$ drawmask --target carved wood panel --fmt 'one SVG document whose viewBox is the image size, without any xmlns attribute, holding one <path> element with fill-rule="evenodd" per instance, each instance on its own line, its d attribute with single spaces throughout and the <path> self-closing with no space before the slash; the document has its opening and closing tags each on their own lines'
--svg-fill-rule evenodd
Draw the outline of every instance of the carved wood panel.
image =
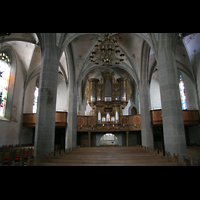
<svg viewBox="0 0 200 200">
<path fill-rule="evenodd" d="M 130 116 L 129 117 L 129 125 L 133 125 L 134 123 L 134 116 L 132 115 Z"/>
<path fill-rule="evenodd" d="M 88 125 L 90 126 L 94 125 L 92 126 L 96 125 L 96 121 L 94 117 L 90 116 L 88 118 Z"/>
<path fill-rule="evenodd" d="M 122 120 L 122 124 L 123 124 L 127 125 L 129 120 L 128 121 L 128 116 L 123 116 Z"/>
<path fill-rule="evenodd" d="M 141 124 L 141 116 L 139 115 L 134 115 L 133 118 L 133 124 Z"/>
<path fill-rule="evenodd" d="M 200 123 L 199 118 L 199 114 L 198 110 L 182 110 L 183 114 L 184 124 L 189 124 L 193 125 L 194 124 L 198 124 Z M 164 123 L 162 121 L 162 111 L 161 109 L 159 110 L 153 110 L 151 111 L 152 115 L 152 121 L 153 125 L 156 125 Z"/>
<path fill-rule="evenodd" d="M 87 126 L 87 116 L 77 116 L 77 125 Z"/>
<path fill-rule="evenodd" d="M 159 110 L 153 110 L 151 111 L 152 115 L 152 121 L 153 125 L 157 125 L 162 124 L 162 110 L 161 109 Z"/>
<path fill-rule="evenodd" d="M 198 110 L 183 110 L 183 114 L 184 124 L 199 124 L 199 114 Z"/>
<path fill-rule="evenodd" d="M 36 113 L 26 113 L 24 114 L 23 115 L 23 126 L 28 127 L 35 127 L 36 123 Z M 55 126 L 66 126 L 67 124 L 67 112 L 56 112 L 55 117 Z"/>
</svg>

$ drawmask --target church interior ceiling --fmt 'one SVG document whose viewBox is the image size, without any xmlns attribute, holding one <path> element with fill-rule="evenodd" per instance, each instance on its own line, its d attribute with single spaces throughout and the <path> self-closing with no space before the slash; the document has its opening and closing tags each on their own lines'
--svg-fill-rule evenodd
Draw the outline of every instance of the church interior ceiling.
<svg viewBox="0 0 200 200">
<path fill-rule="evenodd" d="M 94 77 L 102 72 L 101 71 L 107 68 L 107 66 L 96 66 L 90 62 L 89 57 L 94 48 L 95 44 L 97 44 L 101 33 L 57 33 L 57 45 L 63 50 L 60 59 L 60 70 L 68 80 L 68 64 L 66 60 L 66 53 L 65 48 L 69 45 L 71 46 L 77 82 L 81 77 L 81 81 L 86 76 Z M 119 46 L 120 51 L 125 54 L 125 58 L 120 66 L 114 66 L 110 67 L 118 73 L 126 72 L 138 86 L 140 78 L 140 70 L 142 51 L 142 47 L 144 40 L 148 42 L 151 47 L 149 63 L 149 71 L 155 62 L 155 45 L 158 39 L 158 33 L 113 33 Z M 39 73 L 41 65 L 41 56 L 40 41 L 42 37 L 40 33 L 11 33 L 5 36 L 0 35 L 1 46 L 10 45 L 19 57 L 24 67 L 24 75 L 27 81 Z M 200 33 L 193 33 L 191 34 L 182 34 L 183 38 L 178 41 L 176 49 L 176 59 L 182 67 L 187 68 L 193 73 L 191 64 L 192 60 L 200 51 Z"/>
</svg>

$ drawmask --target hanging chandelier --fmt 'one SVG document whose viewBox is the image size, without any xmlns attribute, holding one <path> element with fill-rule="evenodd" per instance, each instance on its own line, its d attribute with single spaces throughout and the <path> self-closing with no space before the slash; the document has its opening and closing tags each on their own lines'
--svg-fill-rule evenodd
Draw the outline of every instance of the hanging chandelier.
<svg viewBox="0 0 200 200">
<path fill-rule="evenodd" d="M 90 56 L 90 61 L 96 64 L 96 65 L 109 66 L 118 65 L 124 60 L 123 58 L 124 54 L 122 52 L 120 55 L 119 45 L 118 47 L 117 41 L 113 35 L 111 34 L 113 33 L 103 33 L 98 40 L 98 42 L 95 46 L 95 47 Z"/>
</svg>

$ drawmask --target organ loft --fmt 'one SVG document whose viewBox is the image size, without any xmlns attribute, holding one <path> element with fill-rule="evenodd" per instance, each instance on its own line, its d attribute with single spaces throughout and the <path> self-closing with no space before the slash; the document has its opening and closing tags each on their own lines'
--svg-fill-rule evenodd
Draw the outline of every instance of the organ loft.
<svg viewBox="0 0 200 200">
<path fill-rule="evenodd" d="M 131 94 L 131 89 L 129 83 L 127 82 L 127 78 L 121 78 L 115 79 L 114 75 L 114 71 L 109 70 L 105 70 L 107 71 L 102 72 L 102 78 L 100 79 L 91 78 L 88 83 L 89 83 L 86 88 L 86 94 L 87 100 L 92 108 L 92 116 L 94 116 L 97 124 L 102 124 L 104 127 L 104 124 L 112 124 L 113 127 L 116 124 L 122 125 L 122 118 L 123 114 L 122 109 L 124 109 L 126 106 L 130 98 Z"/>
</svg>

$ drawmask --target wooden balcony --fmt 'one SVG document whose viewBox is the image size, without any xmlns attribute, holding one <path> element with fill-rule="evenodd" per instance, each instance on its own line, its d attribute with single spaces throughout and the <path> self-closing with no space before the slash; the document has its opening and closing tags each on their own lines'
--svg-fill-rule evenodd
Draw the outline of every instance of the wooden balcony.
<svg viewBox="0 0 200 200">
<path fill-rule="evenodd" d="M 199 116 L 199 114 L 198 110 L 183 110 L 183 114 L 184 124 L 187 125 L 196 125 L 200 123 Z M 151 111 L 152 119 L 152 124 L 155 125 L 162 125 L 163 121 L 162 123 L 162 110 L 160 109 L 158 110 L 153 110 Z"/>
<path fill-rule="evenodd" d="M 36 113 L 26 113 L 24 114 L 23 115 L 23 126 L 26 127 L 35 127 L 36 123 Z M 64 112 L 56 111 L 55 120 L 55 126 L 66 126 L 67 124 L 67 112 Z"/>
<path fill-rule="evenodd" d="M 141 129 L 141 124 L 140 115 L 131 115 L 123 116 L 121 123 L 112 122 L 96 123 L 96 121 L 94 117 L 90 116 L 79 116 L 81 115 L 77 116 L 77 131 L 80 132 L 105 132 L 109 131 L 113 132 L 124 131 L 140 131 Z"/>
</svg>

